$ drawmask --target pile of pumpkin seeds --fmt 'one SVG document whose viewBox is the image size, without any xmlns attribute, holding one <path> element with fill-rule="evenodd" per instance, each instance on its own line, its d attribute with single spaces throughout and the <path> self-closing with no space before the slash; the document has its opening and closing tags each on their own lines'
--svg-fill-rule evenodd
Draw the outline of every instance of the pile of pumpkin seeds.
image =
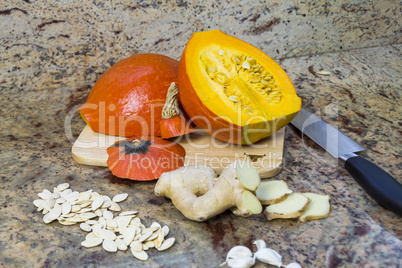
<svg viewBox="0 0 402 268">
<path fill-rule="evenodd" d="M 116 195 L 112 198 L 89 190 L 84 192 L 72 191 L 68 183 L 63 183 L 54 188 L 52 192 L 46 189 L 37 195 L 41 198 L 33 201 L 36 208 L 44 214 L 43 219 L 44 223 L 50 223 L 56 220 L 63 225 L 72 225 L 80 223 L 80 228 L 88 233 L 85 239 L 81 244 L 84 247 L 88 248 L 100 245 L 108 252 L 124 251 L 130 248 L 132 254 L 139 260 L 148 260 L 147 250 L 151 248 L 155 248 L 159 251 L 165 250 L 171 247 L 175 241 L 174 237 L 165 239 L 169 232 L 169 228 L 166 225 L 162 227 L 159 223 L 153 222 L 150 227 L 146 227 L 141 223 L 141 219 L 136 216 L 137 211 L 129 211 L 121 212 L 121 208 L 118 203 L 124 201 L 129 195 L 125 193 Z M 113 213 L 119 213 L 116 217 Z"/>
</svg>

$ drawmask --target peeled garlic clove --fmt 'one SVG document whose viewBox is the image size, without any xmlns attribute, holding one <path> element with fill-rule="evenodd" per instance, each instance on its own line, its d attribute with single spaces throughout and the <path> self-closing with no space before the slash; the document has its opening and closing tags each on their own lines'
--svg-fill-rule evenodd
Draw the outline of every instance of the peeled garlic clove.
<svg viewBox="0 0 402 268">
<path fill-rule="evenodd" d="M 231 258 L 250 257 L 252 258 L 253 255 L 250 249 L 244 246 L 235 246 L 228 252 L 226 260 L 227 260 Z"/>
<path fill-rule="evenodd" d="M 266 248 L 266 244 L 265 241 L 261 240 L 257 240 L 252 244 L 255 244 L 257 248 L 257 250 L 259 250 L 265 248 Z"/>
<path fill-rule="evenodd" d="M 227 262 L 227 266 L 233 268 L 248 268 L 254 265 L 254 259 L 251 257 L 239 257 L 237 258 L 229 259 Z"/>
<path fill-rule="evenodd" d="M 274 250 L 273 250 L 269 248 L 262 248 L 256 252 L 254 256 L 260 261 L 265 263 L 269 264 L 279 267 L 283 266 L 282 265 L 282 256 Z"/>
<path fill-rule="evenodd" d="M 288 268 L 301 268 L 301 266 L 297 263 L 291 263 L 285 266 L 283 267 Z"/>
</svg>

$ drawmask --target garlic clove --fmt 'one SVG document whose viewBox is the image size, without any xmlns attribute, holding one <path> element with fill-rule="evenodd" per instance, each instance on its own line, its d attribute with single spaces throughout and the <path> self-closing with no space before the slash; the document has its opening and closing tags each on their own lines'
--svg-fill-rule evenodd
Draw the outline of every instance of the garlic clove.
<svg viewBox="0 0 402 268">
<path fill-rule="evenodd" d="M 269 264 L 279 267 L 283 266 L 282 265 L 282 256 L 274 250 L 273 250 L 269 248 L 262 248 L 255 253 L 255 257 L 260 261 Z"/>
<path fill-rule="evenodd" d="M 301 268 L 301 266 L 297 263 L 291 263 L 285 266 L 283 267 L 288 268 Z"/>
<path fill-rule="evenodd" d="M 255 244 L 257 248 L 257 250 L 259 250 L 265 248 L 266 248 L 266 244 L 265 241 L 261 240 L 257 240 L 252 244 Z"/>
<path fill-rule="evenodd" d="M 231 268 L 248 268 L 254 265 L 254 258 L 250 257 L 240 257 L 236 258 L 233 258 L 228 260 L 227 262 L 227 266 Z"/>
<path fill-rule="evenodd" d="M 252 258 L 253 255 L 250 249 L 244 246 L 235 246 L 228 252 L 227 256 L 226 261 L 229 259 L 233 258 L 248 257 Z"/>
</svg>

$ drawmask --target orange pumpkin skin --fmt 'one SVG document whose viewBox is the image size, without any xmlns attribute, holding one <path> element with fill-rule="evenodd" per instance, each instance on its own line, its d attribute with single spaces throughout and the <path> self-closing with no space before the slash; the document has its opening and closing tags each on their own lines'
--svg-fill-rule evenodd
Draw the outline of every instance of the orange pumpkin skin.
<svg viewBox="0 0 402 268">
<path fill-rule="evenodd" d="M 129 137 L 138 135 L 145 136 L 161 136 L 160 130 L 161 112 L 165 102 L 167 90 L 172 82 L 177 82 L 178 68 L 179 63 L 175 60 L 164 55 L 143 53 L 131 56 L 116 63 L 99 78 L 93 87 L 89 95 L 86 103 L 79 108 L 80 114 L 93 131 L 111 135 L 116 135 Z"/>
<path fill-rule="evenodd" d="M 187 45 L 180 60 L 178 79 L 178 84 L 180 95 L 180 100 L 186 113 L 191 119 L 195 125 L 216 138 L 224 141 L 236 144 L 250 144 L 269 136 L 287 124 L 295 117 L 301 106 L 301 100 L 297 97 L 296 92 L 290 80 L 282 68 L 262 51 L 243 41 L 228 35 L 218 30 L 213 31 L 194 33 Z M 208 50 L 211 47 L 222 47 L 223 50 L 227 49 L 241 52 L 251 55 L 265 67 L 269 71 L 284 93 L 283 95 L 286 102 L 281 105 L 271 104 L 261 108 L 264 112 L 264 120 L 250 120 L 245 124 L 236 119 L 237 116 L 228 115 L 224 109 L 219 111 L 216 107 L 224 106 L 221 95 L 216 94 L 216 90 L 211 90 L 211 81 L 206 82 L 205 72 L 203 73 L 201 69 L 202 64 L 196 61 L 202 57 L 202 50 Z M 269 112 L 270 110 L 278 111 L 271 114 Z M 282 108 L 288 104 L 290 108 Z M 282 109 L 287 110 L 280 114 Z"/>
<path fill-rule="evenodd" d="M 133 137 L 115 143 L 107 149 L 108 156 L 107 164 L 113 175 L 117 177 L 140 181 L 146 181 L 158 179 L 162 173 L 172 171 L 184 165 L 185 150 L 180 144 L 154 137 Z"/>
</svg>

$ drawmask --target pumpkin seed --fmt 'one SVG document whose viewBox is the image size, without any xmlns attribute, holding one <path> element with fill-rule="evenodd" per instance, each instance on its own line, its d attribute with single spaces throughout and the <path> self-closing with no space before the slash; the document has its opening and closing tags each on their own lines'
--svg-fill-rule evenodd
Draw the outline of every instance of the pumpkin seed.
<svg viewBox="0 0 402 268">
<path fill-rule="evenodd" d="M 128 216 L 133 215 L 138 213 L 138 211 L 126 211 L 121 213 L 120 212 L 119 216 Z"/>
<path fill-rule="evenodd" d="M 102 244 L 102 246 L 106 251 L 111 252 L 116 252 L 117 250 L 117 245 L 115 241 L 111 240 L 105 239 Z"/>
<path fill-rule="evenodd" d="M 45 215 L 44 219 L 45 223 L 49 223 L 55 220 L 61 215 L 62 211 L 62 209 L 60 205 L 59 207 L 55 207 L 46 214 Z M 45 220 L 46 217 L 46 222 Z"/>
<path fill-rule="evenodd" d="M 116 239 L 116 234 L 113 232 L 109 230 L 103 229 L 94 228 L 93 231 L 98 237 L 107 240 L 112 240 L 112 241 Z"/>
<path fill-rule="evenodd" d="M 116 239 L 115 241 L 118 249 L 123 251 L 127 250 L 128 246 L 127 245 L 122 239 Z"/>
<path fill-rule="evenodd" d="M 169 238 L 165 240 L 159 248 L 157 246 L 157 250 L 159 251 L 162 251 L 167 249 L 171 247 L 174 243 L 175 242 L 175 238 Z"/>
<path fill-rule="evenodd" d="M 40 196 L 41 198 L 46 200 L 47 199 L 53 198 L 53 196 L 51 192 L 49 190 L 45 189 L 40 193 L 38 194 L 39 198 Z"/>
<path fill-rule="evenodd" d="M 92 229 L 90 225 L 86 223 L 81 223 L 80 226 L 81 229 L 87 232 L 91 232 Z"/>
<path fill-rule="evenodd" d="M 112 212 L 108 211 L 106 211 L 103 213 L 103 217 L 107 220 L 110 220 L 114 218 L 112 217 L 114 217 Z"/>
<path fill-rule="evenodd" d="M 112 201 L 118 203 L 124 201 L 128 196 L 128 194 L 126 193 L 122 193 L 124 194 L 119 194 L 113 197 Z"/>
<path fill-rule="evenodd" d="M 93 238 L 87 239 L 82 242 L 81 241 L 81 246 L 88 247 L 86 248 L 94 247 L 100 245 L 103 241 L 103 239 L 95 237 L 96 238 Z"/>
<path fill-rule="evenodd" d="M 104 201 L 102 196 L 99 197 L 94 200 L 93 201 L 91 205 L 92 210 L 94 211 L 101 207 L 103 205 Z"/>
<path fill-rule="evenodd" d="M 38 207 L 45 201 L 42 199 L 37 199 L 33 201 L 33 204 L 37 207 Z"/>
<path fill-rule="evenodd" d="M 90 232 L 86 235 L 85 239 L 88 240 L 92 238 L 98 238 L 94 232 Z"/>
<path fill-rule="evenodd" d="M 64 183 L 60 184 L 56 187 L 59 192 L 61 192 L 70 187 L 71 186 L 67 183 Z"/>
<path fill-rule="evenodd" d="M 65 215 L 70 213 L 72 209 L 72 207 L 70 203 L 66 202 L 62 204 L 62 214 Z"/>
<path fill-rule="evenodd" d="M 144 251 L 143 250 L 139 252 L 135 251 L 131 248 L 131 253 L 132 251 L 133 256 L 140 260 L 144 261 L 148 259 L 148 254 Z"/>
<path fill-rule="evenodd" d="M 131 251 L 140 252 L 142 249 L 142 243 L 137 240 L 136 240 L 131 243 L 130 244 Z"/>
</svg>

